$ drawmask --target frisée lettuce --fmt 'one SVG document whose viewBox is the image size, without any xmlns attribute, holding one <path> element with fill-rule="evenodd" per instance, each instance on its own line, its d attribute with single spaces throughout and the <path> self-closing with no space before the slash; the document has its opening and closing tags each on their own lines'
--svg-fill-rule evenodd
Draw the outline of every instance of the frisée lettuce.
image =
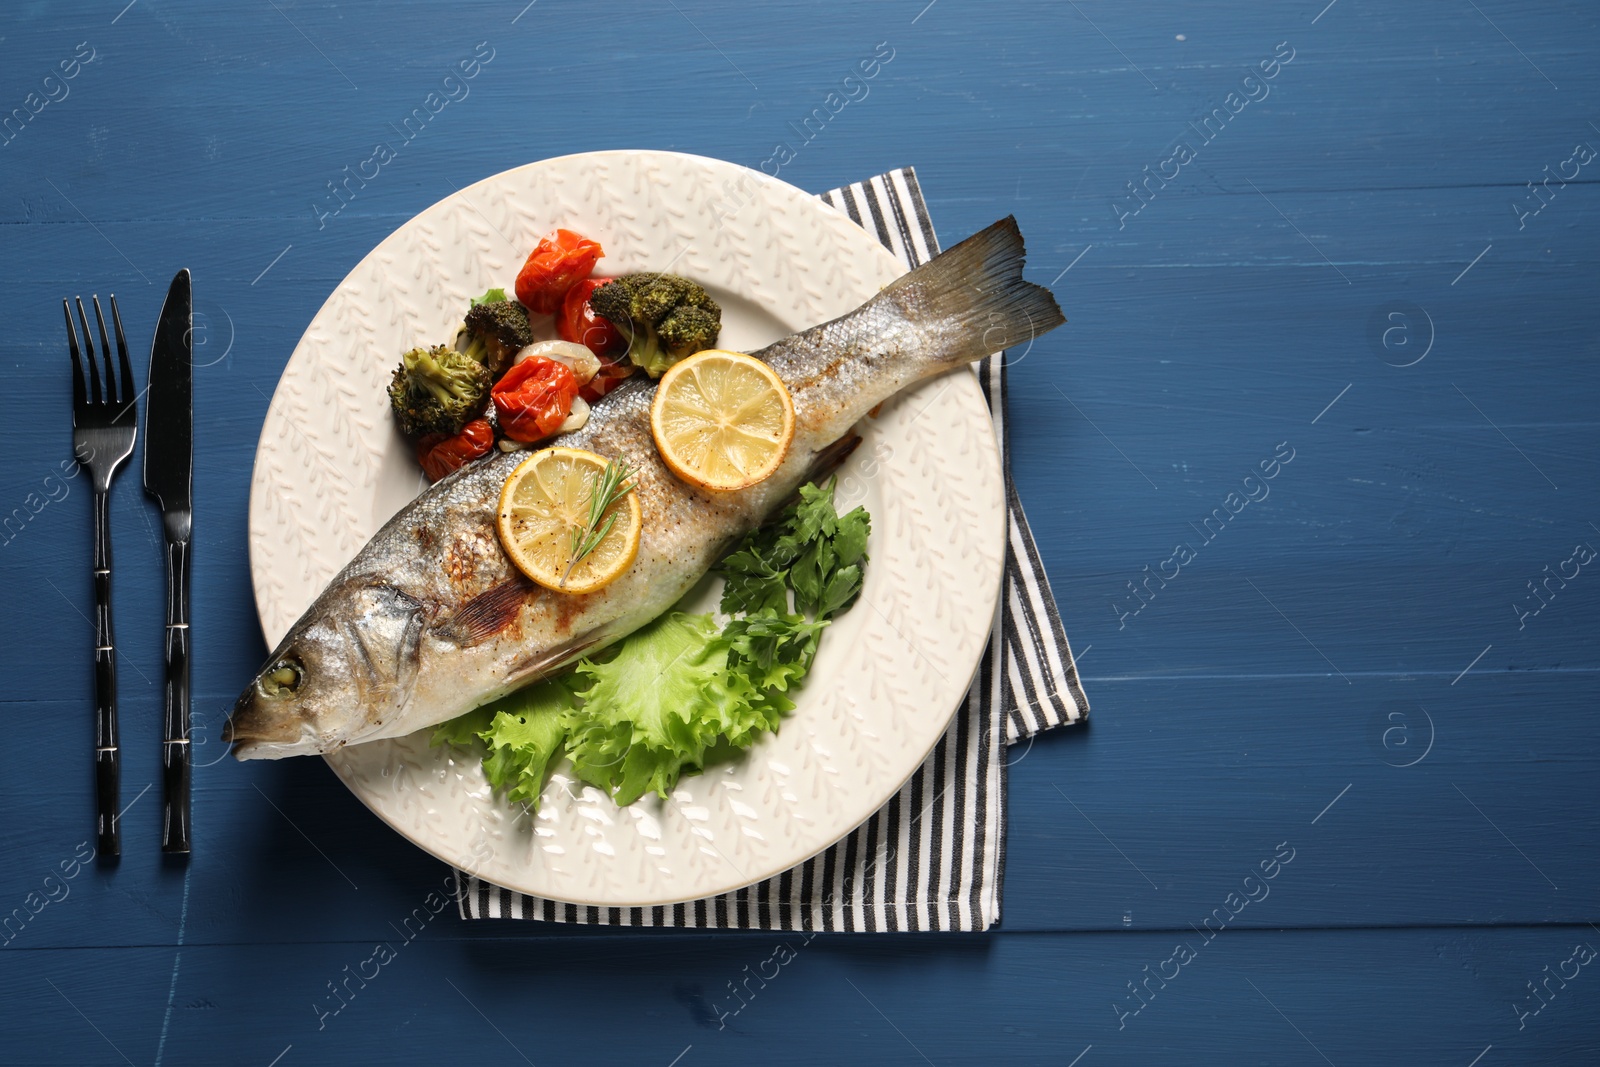
<svg viewBox="0 0 1600 1067">
<path fill-rule="evenodd" d="M 574 703 L 567 679 L 561 678 L 526 687 L 436 727 L 431 743 L 469 749 L 477 741 L 487 748 L 482 761 L 487 780 L 494 789 L 506 792 L 509 800 L 536 803 L 550 765 L 567 735 L 562 717 Z"/>
<path fill-rule="evenodd" d="M 627 805 L 650 791 L 664 798 L 683 774 L 700 771 L 708 750 L 724 736 L 734 747 L 745 747 L 766 730 L 775 730 L 792 703 L 764 683 L 773 671 L 803 674 L 804 638 L 787 642 L 788 662 L 767 668 L 743 658 L 711 615 L 670 613 L 624 640 L 613 658 L 603 662 L 585 661 L 574 672 L 584 687 L 581 707 L 566 713 L 567 751 L 577 778 L 613 794 L 618 805 Z M 794 635 L 822 626 L 788 615 L 774 625 Z"/>
</svg>

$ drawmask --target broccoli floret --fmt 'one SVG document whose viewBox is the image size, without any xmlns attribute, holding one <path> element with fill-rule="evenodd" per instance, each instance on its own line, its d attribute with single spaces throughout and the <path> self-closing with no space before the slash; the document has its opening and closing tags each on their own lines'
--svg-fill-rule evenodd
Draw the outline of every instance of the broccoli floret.
<svg viewBox="0 0 1600 1067">
<path fill-rule="evenodd" d="M 720 327 L 720 308 L 699 284 L 673 274 L 648 272 L 626 275 L 596 289 L 589 299 L 594 311 L 617 327 L 629 340 L 629 358 L 654 379 L 679 360 L 698 351 L 715 346 Z"/>
<path fill-rule="evenodd" d="M 481 414 L 488 402 L 492 381 L 489 371 L 474 358 L 442 345 L 431 348 L 415 348 L 405 353 L 389 387 L 390 400 L 400 429 L 406 436 L 416 437 L 432 433 L 458 434 L 467 422 Z"/>
<path fill-rule="evenodd" d="M 711 309 L 700 307 L 680 307 L 661 321 L 657 327 L 657 333 L 664 347 L 674 355 L 674 360 L 715 346 L 720 327 L 720 310 L 713 304 Z"/>
<path fill-rule="evenodd" d="M 525 308 L 515 301 L 499 300 L 475 303 L 465 317 L 467 344 L 462 352 L 484 364 L 492 378 L 498 379 L 509 367 L 516 353 L 534 341 Z"/>
</svg>

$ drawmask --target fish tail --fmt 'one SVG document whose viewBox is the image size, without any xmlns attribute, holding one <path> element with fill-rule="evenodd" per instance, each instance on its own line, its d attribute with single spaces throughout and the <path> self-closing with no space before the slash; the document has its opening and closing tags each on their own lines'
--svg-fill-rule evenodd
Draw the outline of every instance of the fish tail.
<svg viewBox="0 0 1600 1067">
<path fill-rule="evenodd" d="M 940 343 L 929 347 L 931 357 L 938 363 L 952 365 L 971 362 L 1013 346 L 1029 344 L 1035 338 L 1067 321 L 1050 290 L 1022 279 L 1026 247 L 1014 216 L 1008 216 L 956 245 L 896 280 L 879 295 L 900 304 L 908 314 L 937 323 Z"/>
</svg>

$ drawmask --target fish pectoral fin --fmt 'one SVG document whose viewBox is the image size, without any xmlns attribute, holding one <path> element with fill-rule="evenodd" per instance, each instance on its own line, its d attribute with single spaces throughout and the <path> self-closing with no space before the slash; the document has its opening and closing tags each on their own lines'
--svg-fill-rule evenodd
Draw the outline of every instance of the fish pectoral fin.
<svg viewBox="0 0 1600 1067">
<path fill-rule="evenodd" d="M 813 456 L 806 475 L 806 482 L 819 482 L 835 473 L 862 442 L 862 437 L 852 430 L 836 441 L 822 448 Z M 799 500 L 798 490 L 791 499 Z"/>
<path fill-rule="evenodd" d="M 529 593 L 535 588 L 531 582 L 519 575 L 470 598 L 448 618 L 436 627 L 437 632 L 463 647 L 471 647 L 491 638 L 505 629 L 518 617 Z"/>
<path fill-rule="evenodd" d="M 507 680 L 515 686 L 533 682 L 549 675 L 573 662 L 598 643 L 598 638 L 594 636 L 574 639 L 553 647 L 530 653 L 513 663 Z"/>
<path fill-rule="evenodd" d="M 835 474 L 842 465 L 863 441 L 861 435 L 852 430 L 839 439 L 815 452 L 808 463 L 805 476 L 800 484 L 816 483 L 820 484 Z M 766 524 L 777 523 L 789 507 L 800 502 L 802 498 L 798 488 L 783 500 L 769 515 Z"/>
</svg>

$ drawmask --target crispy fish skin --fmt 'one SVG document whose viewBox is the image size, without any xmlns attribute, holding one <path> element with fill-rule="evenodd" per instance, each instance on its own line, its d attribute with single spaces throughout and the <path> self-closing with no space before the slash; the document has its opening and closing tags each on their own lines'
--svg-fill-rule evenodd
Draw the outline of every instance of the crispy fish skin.
<svg viewBox="0 0 1600 1067">
<path fill-rule="evenodd" d="M 802 484 L 817 464 L 872 408 L 909 385 L 1044 333 L 1065 321 L 1049 291 L 1022 280 L 1023 241 L 1014 219 L 1007 217 L 900 278 L 852 313 L 784 339 L 755 354 L 776 370 L 791 392 L 796 414 L 796 437 L 779 471 L 754 487 L 733 493 L 708 493 L 678 480 L 659 459 L 649 427 L 655 383 L 635 376 L 595 404 L 586 427 L 558 438 L 560 444 L 627 461 L 635 473 L 643 526 L 640 550 L 631 570 L 603 589 L 583 596 L 554 592 L 525 580 L 501 549 L 495 524 L 501 487 L 525 453 L 494 453 L 433 485 L 387 523 L 308 608 L 236 703 L 226 736 L 239 760 L 329 752 L 345 745 L 399 736 L 442 722 L 551 673 L 633 632 L 674 605 L 739 537 L 760 524 Z"/>
</svg>

